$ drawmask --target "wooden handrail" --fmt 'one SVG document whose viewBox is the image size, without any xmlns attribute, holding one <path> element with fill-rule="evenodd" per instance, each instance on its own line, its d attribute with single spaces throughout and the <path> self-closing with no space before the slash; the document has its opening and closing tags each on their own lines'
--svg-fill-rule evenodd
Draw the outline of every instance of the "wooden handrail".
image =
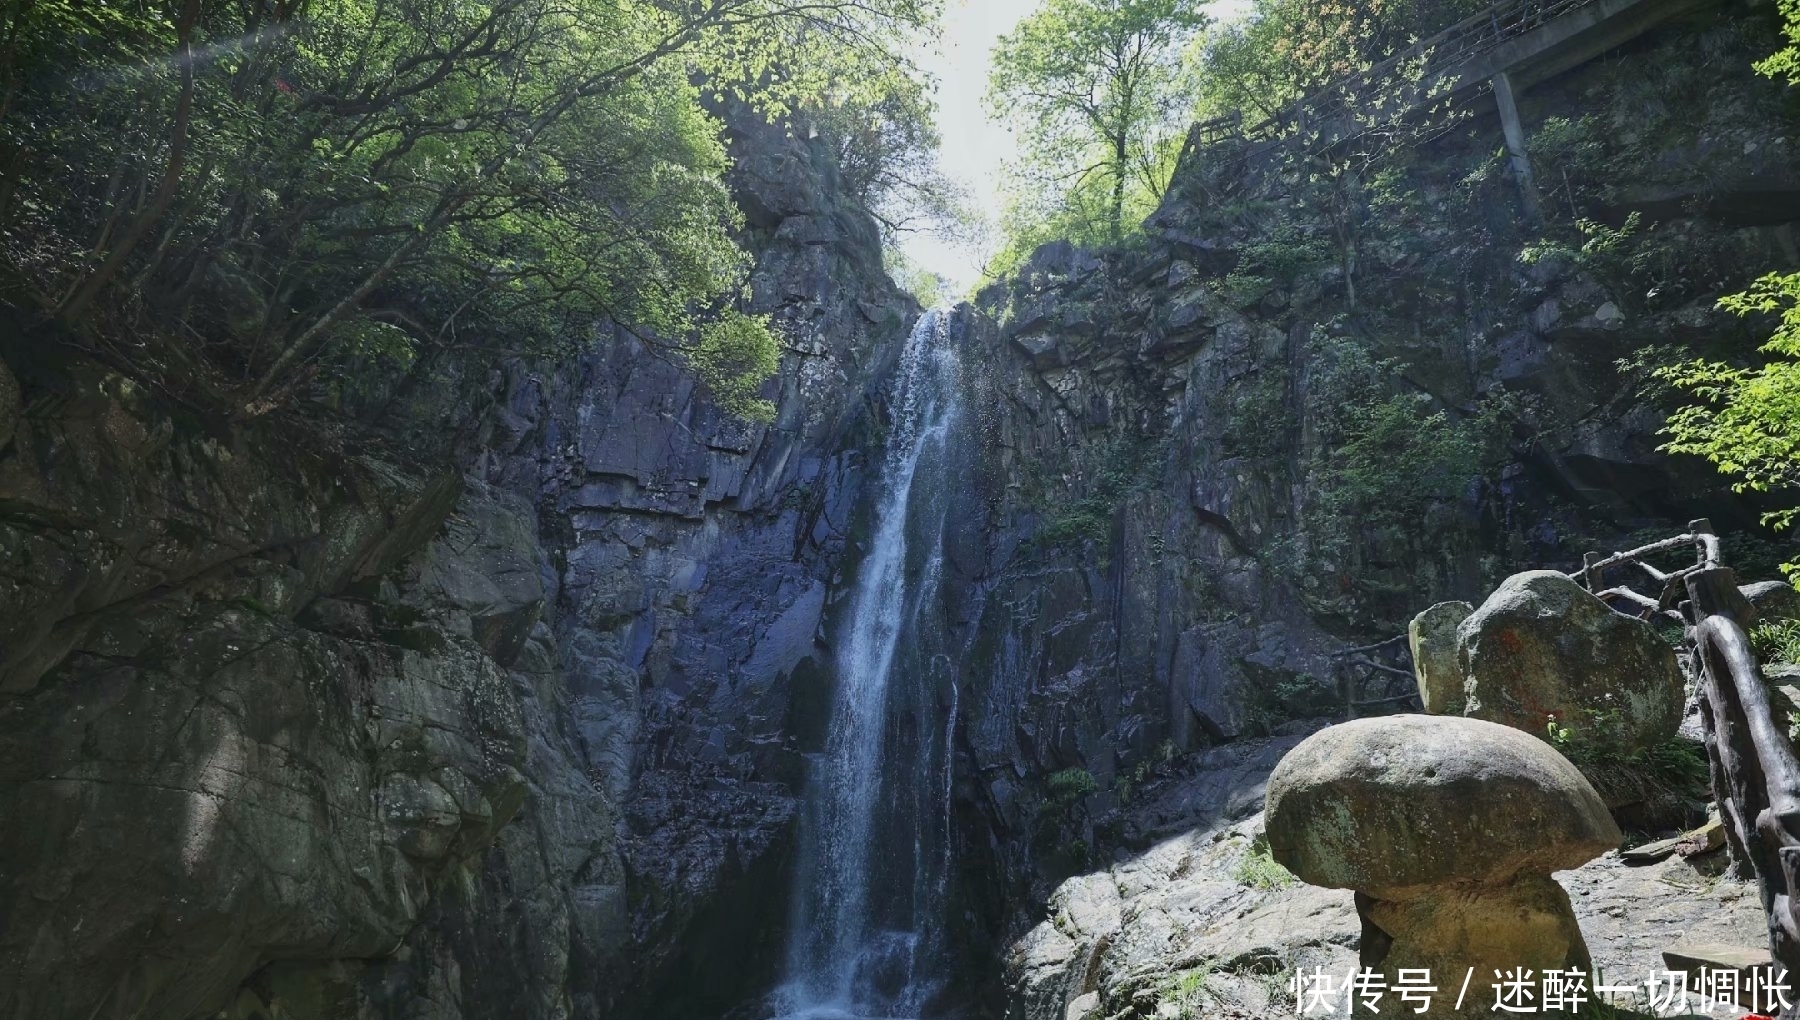
<svg viewBox="0 0 1800 1020">
<path fill-rule="evenodd" d="M 1624 603 L 1638 611 L 1624 615 L 1671 618 L 1685 624 L 1684 640 L 1695 668 L 1711 783 L 1735 872 L 1756 879 L 1767 921 L 1769 948 L 1779 968 L 1792 976 L 1800 972 L 1800 760 L 1775 710 L 1747 632 L 1755 622 L 1755 611 L 1739 588 L 1737 575 L 1724 565 L 1720 541 L 1709 521 L 1691 521 L 1685 533 L 1612 555 L 1587 554 L 1583 568 L 1569 575 L 1601 598 Z M 1624 586 L 1603 588 L 1607 571 L 1632 567 L 1662 588 L 1655 600 Z M 1666 572 L 1643 560 L 1648 556 L 1675 552 L 1692 548 L 1693 564 Z M 1786 1020 L 1795 1020 L 1800 1010 L 1790 1004 L 1778 1014 Z M 1781 1003 L 1751 1002 L 1770 1014 Z"/>
</svg>

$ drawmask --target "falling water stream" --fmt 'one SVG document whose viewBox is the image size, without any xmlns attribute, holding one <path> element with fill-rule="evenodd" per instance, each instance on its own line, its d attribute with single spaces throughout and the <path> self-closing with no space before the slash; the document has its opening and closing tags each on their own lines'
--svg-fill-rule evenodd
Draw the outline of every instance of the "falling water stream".
<svg viewBox="0 0 1800 1020">
<path fill-rule="evenodd" d="M 875 492 L 873 527 L 837 639 L 836 687 L 825 748 L 810 764 L 784 982 L 772 998 L 776 1016 L 799 1018 L 917 1018 L 944 984 L 941 933 L 944 924 L 950 857 L 948 795 L 956 687 L 945 677 L 951 712 L 938 708 L 940 681 L 948 667 L 928 633 L 941 573 L 944 526 L 956 459 L 950 438 L 957 421 L 958 364 L 944 314 L 929 311 L 916 324 L 903 353 L 892 395 L 893 420 Z"/>
</svg>

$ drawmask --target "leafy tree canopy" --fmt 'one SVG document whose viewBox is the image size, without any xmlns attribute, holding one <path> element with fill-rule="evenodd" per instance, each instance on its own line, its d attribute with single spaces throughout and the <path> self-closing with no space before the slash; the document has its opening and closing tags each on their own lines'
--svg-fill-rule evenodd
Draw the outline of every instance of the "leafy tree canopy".
<svg viewBox="0 0 1800 1020">
<path fill-rule="evenodd" d="M 36 311 L 43 332 L 93 348 L 186 397 L 254 416 L 305 394 L 341 388 L 351 372 L 458 347 L 542 354 L 565 352 L 605 322 L 684 353 L 726 408 L 757 418 L 771 410 L 754 396 L 778 349 L 768 320 L 743 314 L 748 259 L 732 239 L 738 215 L 721 182 L 728 157 L 710 109 L 734 96 L 775 119 L 827 108 L 874 110 L 918 95 L 902 53 L 935 16 L 936 0 L 493 0 L 21 0 L 0 13 L 0 277 L 7 301 Z M 870 195 L 888 185 L 870 170 Z"/>
<path fill-rule="evenodd" d="M 996 51 L 988 103 L 1020 136 L 1024 156 L 1014 169 L 1004 221 L 1004 246 L 989 271 L 999 273 L 1019 265 L 1039 243 L 1062 237 L 1082 243 L 1116 243 L 1160 201 L 1191 120 L 1235 113 L 1254 123 L 1486 7 L 1484 0 L 1255 0 L 1247 17 L 1214 26 L 1189 0 L 1052 0 L 1002 40 Z"/>
<path fill-rule="evenodd" d="M 1202 118 L 1239 112 L 1251 123 L 1272 116 L 1283 106 L 1375 63 L 1487 7 L 1485 0 L 1361 0 L 1352 4 L 1339 0 L 1256 0 L 1248 16 L 1210 31 L 1198 42 L 1194 78 L 1196 106 Z"/>
<path fill-rule="evenodd" d="M 935 127 L 936 110 L 924 79 L 916 76 L 896 81 L 888 91 L 868 101 L 833 100 L 806 110 L 813 128 L 830 146 L 845 193 L 862 204 L 876 219 L 891 250 L 905 233 L 925 231 L 959 241 L 966 239 L 974 215 L 966 190 L 945 175 L 936 156 L 941 139 Z"/>
<path fill-rule="evenodd" d="M 1191 104 L 1184 83 L 1182 48 L 1208 22 L 1195 0 L 1049 0 L 997 44 L 987 100 L 994 113 L 1006 121 L 1021 140 L 1022 160 L 1017 167 L 1005 226 L 1009 243 L 996 264 L 1002 269 L 1021 261 L 1037 242 L 1061 235 L 1082 242 L 1117 242 L 1131 221 L 1152 208 L 1166 186 Z"/>
</svg>

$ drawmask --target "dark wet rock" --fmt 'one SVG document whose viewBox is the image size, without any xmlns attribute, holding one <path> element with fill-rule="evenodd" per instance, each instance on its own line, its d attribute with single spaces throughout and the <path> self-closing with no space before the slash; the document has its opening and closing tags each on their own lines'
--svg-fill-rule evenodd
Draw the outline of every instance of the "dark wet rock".
<svg viewBox="0 0 1800 1020">
<path fill-rule="evenodd" d="M 16 379 L 9 369 L 0 363 L 0 449 L 4 448 L 12 439 L 23 409 L 19 387 Z"/>
<path fill-rule="evenodd" d="M 763 393 L 778 407 L 774 423 L 754 426 L 722 415 L 682 369 L 621 332 L 563 365 L 510 362 L 488 373 L 450 365 L 348 452 L 257 423 L 208 432 L 114 374 L 88 364 L 0 368 L 0 812 L 35 822 L 0 831 L 0 1015 L 12 1020 L 293 1016 L 294 1020 L 630 1017 L 720 1013 L 757 993 L 779 964 L 764 947 L 783 923 L 800 756 L 790 739 L 792 676 L 816 668 L 827 587 L 838 577 L 867 456 L 865 419 L 915 308 L 883 275 L 874 224 L 836 192 L 830 164 L 811 144 L 753 119 L 737 129 L 735 185 L 749 217 L 758 309 L 782 317 L 787 355 Z"/>
</svg>

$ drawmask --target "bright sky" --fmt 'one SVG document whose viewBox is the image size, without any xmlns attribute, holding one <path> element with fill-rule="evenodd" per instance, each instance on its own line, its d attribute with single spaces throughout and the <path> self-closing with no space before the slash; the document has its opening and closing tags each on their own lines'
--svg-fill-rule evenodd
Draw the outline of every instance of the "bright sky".
<svg viewBox="0 0 1800 1020">
<path fill-rule="evenodd" d="M 982 102 L 990 69 L 990 51 L 999 38 L 1038 6 L 1039 0 L 950 0 L 944 13 L 942 47 L 920 60 L 925 70 L 937 78 L 938 125 L 942 139 L 940 161 L 947 174 L 968 189 L 978 207 L 997 220 L 1000 202 L 997 186 L 1003 162 L 1012 156 L 1015 146 L 1012 135 L 1000 125 L 988 120 Z M 982 253 L 949 244 L 929 234 L 914 233 L 902 245 L 907 256 L 918 265 L 949 278 L 956 293 L 963 294 L 979 278 Z"/>
<path fill-rule="evenodd" d="M 968 188 L 976 203 L 994 222 L 1000 209 L 998 186 L 1003 163 L 1015 153 L 1015 140 L 1003 126 L 988 119 L 982 103 L 990 68 L 990 51 L 999 38 L 1040 5 L 1038 0 L 948 0 L 944 16 L 942 47 L 920 59 L 924 69 L 937 78 L 938 124 L 942 138 L 941 161 L 946 174 Z M 979 278 L 982 252 L 951 245 L 935 237 L 920 232 L 907 237 L 902 249 L 914 263 L 948 278 L 955 293 L 964 294 Z M 1208 11 L 1216 18 L 1227 19 L 1249 8 L 1249 0 L 1215 0 Z"/>
</svg>

